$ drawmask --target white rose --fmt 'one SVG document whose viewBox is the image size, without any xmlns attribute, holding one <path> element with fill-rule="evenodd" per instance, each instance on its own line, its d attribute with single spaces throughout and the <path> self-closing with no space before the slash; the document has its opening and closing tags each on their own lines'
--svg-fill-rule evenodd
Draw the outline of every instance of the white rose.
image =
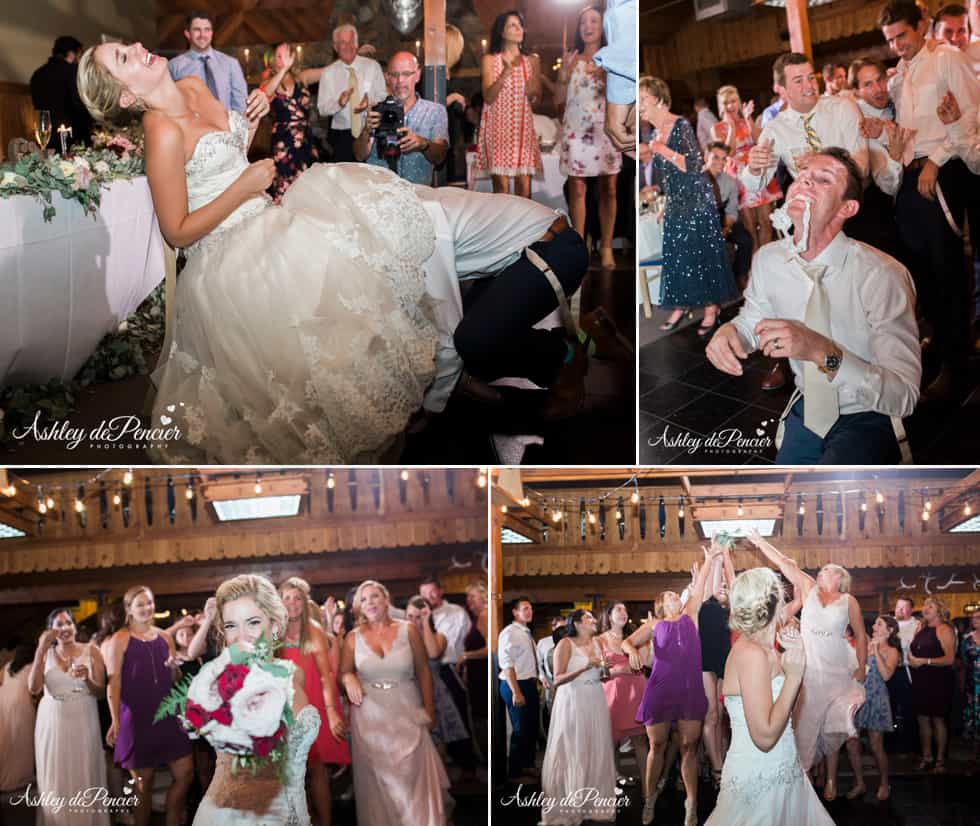
<svg viewBox="0 0 980 826">
<path fill-rule="evenodd" d="M 74 177 L 75 171 L 75 166 L 71 162 L 63 160 L 59 162 L 59 166 L 62 173 L 65 178 L 70 178 Z"/>
<path fill-rule="evenodd" d="M 253 750 L 251 737 L 239 728 L 222 725 L 211 721 L 203 727 L 202 732 L 207 740 L 216 750 L 244 755 L 251 754 Z"/>
<path fill-rule="evenodd" d="M 279 727 L 284 708 L 288 700 L 291 679 L 276 677 L 258 666 L 251 669 L 244 681 L 242 688 L 231 698 L 230 703 L 235 729 L 253 737 L 268 737 L 273 735 Z"/>
<path fill-rule="evenodd" d="M 20 178 L 16 173 L 9 171 L 5 171 L 0 179 L 0 188 L 15 186 L 19 184 Z"/>
<path fill-rule="evenodd" d="M 74 162 L 76 166 L 87 169 L 91 168 L 89 163 L 87 159 L 79 155 L 74 158 Z"/>
<path fill-rule="evenodd" d="M 101 175 L 107 174 L 111 170 L 107 162 L 103 160 L 98 160 L 95 164 L 93 168 L 95 172 Z"/>
<path fill-rule="evenodd" d="M 192 681 L 187 694 L 188 700 L 192 701 L 203 707 L 206 711 L 211 712 L 220 707 L 223 701 L 218 691 L 218 678 L 230 660 L 230 656 L 226 648 L 220 656 L 204 665 Z"/>
</svg>

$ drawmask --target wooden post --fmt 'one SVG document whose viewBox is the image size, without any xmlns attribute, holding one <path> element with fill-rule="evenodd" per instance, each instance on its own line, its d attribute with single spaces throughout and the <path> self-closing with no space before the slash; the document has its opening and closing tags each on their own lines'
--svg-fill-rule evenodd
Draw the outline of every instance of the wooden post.
<svg viewBox="0 0 980 826">
<path fill-rule="evenodd" d="M 804 54 L 812 60 L 813 56 L 807 6 L 807 0 L 787 0 L 786 5 L 787 20 L 790 39 L 790 46 L 792 51 Z"/>
<path fill-rule="evenodd" d="M 501 512 L 499 507 L 492 505 L 493 498 L 488 496 L 490 500 L 491 526 L 491 552 L 489 570 L 491 589 L 490 638 L 488 642 L 492 651 L 496 651 L 498 637 L 504 625 L 503 618 L 503 584 L 502 561 L 502 530 L 504 516 Z"/>
<path fill-rule="evenodd" d="M 446 0 L 425 0 L 424 5 L 424 19 L 423 17 L 425 66 L 445 66 L 446 60 Z"/>
</svg>

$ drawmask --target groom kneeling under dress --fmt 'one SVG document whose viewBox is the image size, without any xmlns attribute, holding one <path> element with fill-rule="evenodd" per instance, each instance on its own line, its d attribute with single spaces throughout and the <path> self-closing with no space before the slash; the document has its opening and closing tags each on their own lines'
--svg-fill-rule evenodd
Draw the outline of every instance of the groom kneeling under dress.
<svg viewBox="0 0 980 826">
<path fill-rule="evenodd" d="M 846 150 L 831 148 L 811 155 L 788 192 L 785 210 L 794 225 L 792 235 L 765 246 L 756 253 L 744 304 L 737 316 L 718 330 L 707 348 L 708 359 L 721 371 L 738 376 L 744 372 L 739 361 L 757 349 L 771 357 L 789 356 L 797 388 L 781 418 L 777 464 L 889 464 L 898 462 L 904 433 L 900 418 L 912 414 L 919 396 L 921 360 L 915 314 L 915 291 L 907 270 L 890 256 L 844 235 L 843 223 L 859 211 L 862 188 L 860 171 Z"/>
</svg>

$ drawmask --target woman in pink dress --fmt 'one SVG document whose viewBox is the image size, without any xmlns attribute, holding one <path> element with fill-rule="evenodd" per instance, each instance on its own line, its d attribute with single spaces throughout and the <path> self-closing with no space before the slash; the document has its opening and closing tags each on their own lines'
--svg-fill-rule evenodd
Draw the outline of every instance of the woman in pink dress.
<svg viewBox="0 0 980 826">
<path fill-rule="evenodd" d="M 757 141 L 761 131 L 752 119 L 754 103 L 749 101 L 743 105 L 736 87 L 727 85 L 720 88 L 717 93 L 718 110 L 722 120 L 711 128 L 715 140 L 726 144 L 729 149 L 728 174 L 732 175 L 738 183 L 740 209 L 742 222 L 752 238 L 755 250 L 773 240 L 773 231 L 769 217 L 773 204 L 783 196 L 774 176 L 761 192 L 750 192 L 740 183 L 739 176 L 748 161 L 748 154 Z"/>
<path fill-rule="evenodd" d="M 585 238 L 586 228 L 586 191 L 589 178 L 598 178 L 601 264 L 603 268 L 615 267 L 612 246 L 617 207 L 617 178 L 622 165 L 622 156 L 604 132 L 606 101 L 605 97 L 606 73 L 594 61 L 594 55 L 605 44 L 601 7 L 589 5 L 579 14 L 573 51 L 565 54 L 560 71 L 556 102 L 565 104 L 562 130 L 560 164 L 561 172 L 568 176 L 570 216 L 574 229 Z"/>
<path fill-rule="evenodd" d="M 618 746 L 624 738 L 630 738 L 638 766 L 645 767 L 649 750 L 649 745 L 643 725 L 637 722 L 636 715 L 646 684 L 646 678 L 642 670 L 635 670 L 631 667 L 628 655 L 622 650 L 623 639 L 634 630 L 624 603 L 614 601 L 607 606 L 602 615 L 600 626 L 601 633 L 597 638 L 605 659 L 608 664 L 611 676 L 603 685 L 612 724 L 614 752 L 618 753 Z"/>
<path fill-rule="evenodd" d="M 492 27 L 489 51 L 483 56 L 481 71 L 484 102 L 479 133 L 477 169 L 490 174 L 494 192 L 510 193 L 510 179 L 514 178 L 514 195 L 531 198 L 531 178 L 536 174 L 544 174 L 534 125 L 532 106 L 541 96 L 540 67 L 538 57 L 524 54 L 524 18 L 515 10 L 498 15 Z"/>
<path fill-rule="evenodd" d="M 837 797 L 836 781 L 839 751 L 849 737 L 856 737 L 855 715 L 866 699 L 864 686 L 868 648 L 865 628 L 859 603 L 850 593 L 850 574 L 840 565 L 828 564 L 821 568 L 815 580 L 800 569 L 794 560 L 782 554 L 755 531 L 749 538 L 793 585 L 803 604 L 800 628 L 806 654 L 806 668 L 801 696 L 796 710 L 795 729 L 799 756 L 805 770 L 815 769 L 819 777 L 821 760 L 825 758 L 826 770 L 823 798 L 830 803 Z M 848 623 L 854 632 L 856 645 L 853 650 L 844 635 Z"/>
</svg>

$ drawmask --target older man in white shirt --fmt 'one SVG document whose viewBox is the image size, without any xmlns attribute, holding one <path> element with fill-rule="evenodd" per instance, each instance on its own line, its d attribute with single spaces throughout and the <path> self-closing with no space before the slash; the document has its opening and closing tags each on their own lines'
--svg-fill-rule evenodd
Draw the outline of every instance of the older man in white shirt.
<svg viewBox="0 0 980 826">
<path fill-rule="evenodd" d="M 767 356 L 788 356 L 797 388 L 782 418 L 778 464 L 891 464 L 900 456 L 893 419 L 911 415 L 918 397 L 921 363 L 914 308 L 914 290 L 907 271 L 897 261 L 871 247 L 848 238 L 842 230 L 845 221 L 858 212 L 862 190 L 860 171 L 843 150 L 832 148 L 811 156 L 787 194 L 787 210 L 793 221 L 794 235 L 761 248 L 753 260 L 752 275 L 739 316 L 719 329 L 706 349 L 709 360 L 720 370 L 733 375 L 742 375 L 740 360 L 758 348 Z"/>
<path fill-rule="evenodd" d="M 893 0 L 882 8 L 878 20 L 883 36 L 900 60 L 889 86 L 899 126 L 914 131 L 914 137 L 905 148 L 903 180 L 896 199 L 896 218 L 904 249 L 903 258 L 916 280 L 922 312 L 932 329 L 931 348 L 943 365 L 939 374 L 923 393 L 923 400 L 944 401 L 954 397 L 969 384 L 968 359 L 971 352 L 969 290 L 961 235 L 965 205 L 970 188 L 980 185 L 961 160 L 950 151 L 949 129 L 941 120 L 937 111 L 951 93 L 959 105 L 965 125 L 975 130 L 980 94 L 980 85 L 963 53 L 943 43 L 931 49 L 925 45 L 930 26 L 919 7 L 910 0 Z"/>
<path fill-rule="evenodd" d="M 358 36 L 356 28 L 348 23 L 334 29 L 332 40 L 333 47 L 338 59 L 325 68 L 321 74 L 317 103 L 320 115 L 332 117 L 329 139 L 334 152 L 333 160 L 337 162 L 354 162 L 353 141 L 363 130 L 367 109 L 385 99 L 388 92 L 381 67 L 376 61 L 358 54 Z"/>
<path fill-rule="evenodd" d="M 507 777 L 514 782 L 535 783 L 535 754 L 539 715 L 537 650 L 530 626 L 533 616 L 533 605 L 525 595 L 513 600 L 510 604 L 513 621 L 499 633 L 497 651 L 500 670 L 499 676 L 501 696 L 507 707 L 512 729 L 508 756 Z"/>
</svg>

